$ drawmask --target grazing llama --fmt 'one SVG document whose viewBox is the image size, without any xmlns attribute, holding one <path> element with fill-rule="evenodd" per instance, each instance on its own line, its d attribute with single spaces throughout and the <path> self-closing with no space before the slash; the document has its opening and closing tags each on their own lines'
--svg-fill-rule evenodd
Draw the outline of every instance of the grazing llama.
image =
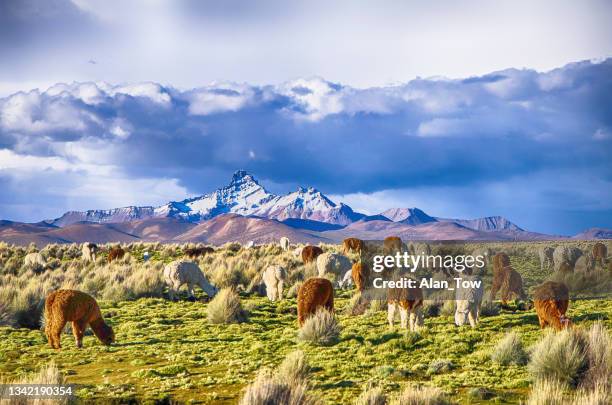
<svg viewBox="0 0 612 405">
<path fill-rule="evenodd" d="M 217 289 L 209 283 L 206 277 L 195 263 L 189 261 L 177 260 L 165 266 L 163 274 L 164 276 L 164 280 L 169 287 L 169 295 L 171 300 L 174 300 L 175 295 L 183 284 L 187 284 L 189 294 L 192 299 L 195 299 L 194 286 L 198 286 L 207 294 L 212 298 L 216 295 Z"/>
<path fill-rule="evenodd" d="M 569 291 L 566 285 L 558 282 L 548 281 L 537 287 L 534 291 L 534 305 L 540 325 L 541 329 L 550 326 L 557 330 L 561 330 L 570 327 L 572 324 L 571 320 L 565 316 L 567 310 L 569 305 Z"/>
<path fill-rule="evenodd" d="M 324 278 L 308 278 L 299 289 L 297 298 L 298 316 L 298 324 L 301 327 L 309 316 L 314 315 L 319 307 L 323 307 L 329 311 L 334 311 L 334 292 L 332 283 L 328 280 Z"/>
<path fill-rule="evenodd" d="M 76 290 L 57 290 L 47 295 L 45 303 L 45 333 L 52 348 L 57 349 L 61 349 L 61 334 L 67 322 L 72 322 L 72 329 L 75 339 L 77 348 L 82 348 L 82 340 L 86 329 L 89 325 L 96 336 L 103 344 L 108 345 L 114 342 L 115 336 L 112 328 L 105 323 L 96 300 L 87 294 Z"/>
</svg>

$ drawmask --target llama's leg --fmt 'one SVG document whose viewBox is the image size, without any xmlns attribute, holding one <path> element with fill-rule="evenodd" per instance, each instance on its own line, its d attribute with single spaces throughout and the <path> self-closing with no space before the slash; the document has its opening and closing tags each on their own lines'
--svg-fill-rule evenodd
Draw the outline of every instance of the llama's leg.
<svg viewBox="0 0 612 405">
<path fill-rule="evenodd" d="M 399 312 L 400 310 L 401 328 L 408 329 L 408 310 L 400 305 Z"/>
<path fill-rule="evenodd" d="M 493 283 L 491 290 L 491 294 L 490 295 L 491 301 L 494 301 L 498 292 L 500 286 L 494 280 Z"/>
<path fill-rule="evenodd" d="M 458 326 L 462 326 L 464 323 L 464 314 L 457 308 L 455 312 L 455 325 Z"/>
<path fill-rule="evenodd" d="M 73 334 L 75 338 L 75 341 L 77 348 L 82 348 L 82 342 L 84 334 L 85 328 L 87 327 L 87 323 L 86 323 L 82 321 L 73 321 L 72 324 L 72 328 Z"/>
<path fill-rule="evenodd" d="M 52 347 L 56 349 L 60 349 L 61 347 L 61 335 L 64 328 L 66 324 L 66 320 L 63 319 L 59 319 L 51 325 L 51 329 L 50 332 L 52 339 Z"/>
<path fill-rule="evenodd" d="M 267 297 L 270 301 L 274 301 L 276 292 L 272 286 L 270 285 L 266 285 L 266 293 Z"/>
<path fill-rule="evenodd" d="M 416 332 L 417 330 L 418 325 L 417 324 L 417 315 L 414 309 L 410 311 L 409 317 L 409 321 L 410 331 L 412 332 Z"/>
<path fill-rule="evenodd" d="M 277 294 L 279 302 L 281 299 L 282 301 L 283 295 L 284 281 L 279 281 L 277 285 Z"/>
<path fill-rule="evenodd" d="M 471 327 L 474 328 L 475 328 L 477 324 L 477 320 L 474 313 L 475 312 L 474 309 L 470 309 L 468 312 L 468 319 Z"/>
<path fill-rule="evenodd" d="M 188 292 L 190 299 L 196 300 L 195 299 L 195 297 L 194 284 L 190 283 L 188 283 Z"/>
<path fill-rule="evenodd" d="M 544 329 L 547 325 L 547 324 L 546 320 L 542 317 L 538 316 L 538 318 L 541 329 Z"/>
<path fill-rule="evenodd" d="M 394 320 L 395 319 L 396 303 L 388 303 L 388 319 L 389 325 L 392 329 L 393 328 Z"/>
</svg>

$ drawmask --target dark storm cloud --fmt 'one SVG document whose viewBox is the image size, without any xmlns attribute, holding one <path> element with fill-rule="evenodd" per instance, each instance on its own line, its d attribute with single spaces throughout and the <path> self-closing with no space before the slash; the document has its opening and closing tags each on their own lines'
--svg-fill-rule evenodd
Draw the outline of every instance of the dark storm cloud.
<svg viewBox="0 0 612 405">
<path fill-rule="evenodd" d="M 601 63 L 582 62 L 544 73 L 514 69 L 465 80 L 415 80 L 402 85 L 378 88 L 358 89 L 315 79 L 301 79 L 276 86 L 253 86 L 246 84 L 224 83 L 183 91 L 153 83 L 118 86 L 88 83 L 55 86 L 45 92 L 20 93 L 0 100 L 0 145 L 12 153 L 13 165 L 20 168 L 53 166 L 51 170 L 81 171 L 88 179 L 95 179 L 97 167 L 109 167 L 127 179 L 174 179 L 190 193 L 202 193 L 220 185 L 236 169 L 243 168 L 274 184 L 314 185 L 330 194 L 372 193 L 380 190 L 438 188 L 478 188 L 488 184 L 510 182 L 542 173 L 537 181 L 556 185 L 555 189 L 571 193 L 576 184 L 565 183 L 556 173 L 580 172 L 609 184 L 612 174 L 609 156 L 612 144 L 612 59 Z M 585 193 L 581 204 L 586 210 L 596 194 Z M 550 203 L 560 196 L 542 193 L 537 197 Z M 52 181 L 69 181 L 77 175 L 51 177 Z M 27 155 L 41 158 L 33 163 L 20 163 Z M 4 176 L 18 175 L 18 171 L 8 171 Z M 598 206 L 601 213 L 612 208 Z M 571 182 L 581 181 L 573 176 Z"/>
</svg>

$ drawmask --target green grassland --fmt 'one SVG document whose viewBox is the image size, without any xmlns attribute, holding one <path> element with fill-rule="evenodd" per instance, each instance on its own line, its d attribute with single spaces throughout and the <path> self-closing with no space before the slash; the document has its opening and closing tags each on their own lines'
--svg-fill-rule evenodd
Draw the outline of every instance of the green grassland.
<svg viewBox="0 0 612 405">
<path fill-rule="evenodd" d="M 54 362 L 70 382 L 79 385 L 78 397 L 85 402 L 93 401 L 122 403 L 132 401 L 156 403 L 175 401 L 189 403 L 236 403 L 246 385 L 252 381 L 260 368 L 277 366 L 287 354 L 297 349 L 302 350 L 313 369 L 309 381 L 311 391 L 329 404 L 350 403 L 371 383 L 382 387 L 387 394 L 398 393 L 407 382 L 416 382 L 440 387 L 459 403 L 518 403 L 527 397 L 530 387 L 530 377 L 526 366 L 494 364 L 489 357 L 492 349 L 508 330 L 518 332 L 526 348 L 543 336 L 533 310 L 522 311 L 511 305 L 494 316 L 482 317 L 478 328 L 456 327 L 450 315 L 426 317 L 424 329 L 417 333 L 408 333 L 396 326 L 394 331 L 388 327 L 385 310 L 352 316 L 342 310 L 352 297 L 353 291 L 336 291 L 336 311 L 342 330 L 339 341 L 331 346 L 313 346 L 297 340 L 296 303 L 294 297 L 271 303 L 264 297 L 241 293 L 242 306 L 248 311 L 248 321 L 243 323 L 214 325 L 207 322 L 207 298 L 199 294 L 196 302 L 186 301 L 172 302 L 163 298 L 142 298 L 131 300 L 99 300 L 104 316 L 115 330 L 117 343 L 109 347 L 102 346 L 92 334 L 86 335 L 83 349 L 76 349 L 72 336 L 64 333 L 61 351 L 50 349 L 41 330 L 0 326 L 0 380 L 11 380 L 35 371 L 43 365 Z M 612 300 L 582 300 L 571 303 L 568 314 L 579 327 L 585 327 L 601 319 L 608 330 L 612 329 Z M 525 253 L 513 256 L 513 264 L 526 280 L 528 290 L 545 278 L 550 270 L 541 271 L 536 257 Z M 438 360 L 445 360 L 447 367 L 437 370 L 429 365 Z M 475 388 L 485 388 L 487 395 L 474 396 Z"/>
</svg>

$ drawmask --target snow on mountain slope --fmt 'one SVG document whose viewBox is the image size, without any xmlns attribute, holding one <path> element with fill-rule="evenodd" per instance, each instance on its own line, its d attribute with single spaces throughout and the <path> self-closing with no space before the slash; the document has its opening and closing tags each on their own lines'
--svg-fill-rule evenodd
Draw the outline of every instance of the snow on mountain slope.
<svg viewBox="0 0 612 405">
<path fill-rule="evenodd" d="M 115 223 L 155 217 L 165 217 L 180 218 L 192 222 L 197 222 L 215 217 L 221 214 L 232 213 L 244 216 L 254 216 L 282 220 L 293 218 L 323 222 L 340 225 L 346 225 L 362 218 L 363 214 L 356 213 L 346 204 L 336 204 L 315 188 L 300 188 L 296 191 L 283 196 L 279 196 L 268 192 L 248 172 L 240 170 L 234 173 L 230 184 L 211 193 L 181 201 L 173 201 L 159 207 L 128 207 L 106 210 L 70 211 L 52 222 L 56 226 L 65 226 L 78 222 Z"/>
</svg>

